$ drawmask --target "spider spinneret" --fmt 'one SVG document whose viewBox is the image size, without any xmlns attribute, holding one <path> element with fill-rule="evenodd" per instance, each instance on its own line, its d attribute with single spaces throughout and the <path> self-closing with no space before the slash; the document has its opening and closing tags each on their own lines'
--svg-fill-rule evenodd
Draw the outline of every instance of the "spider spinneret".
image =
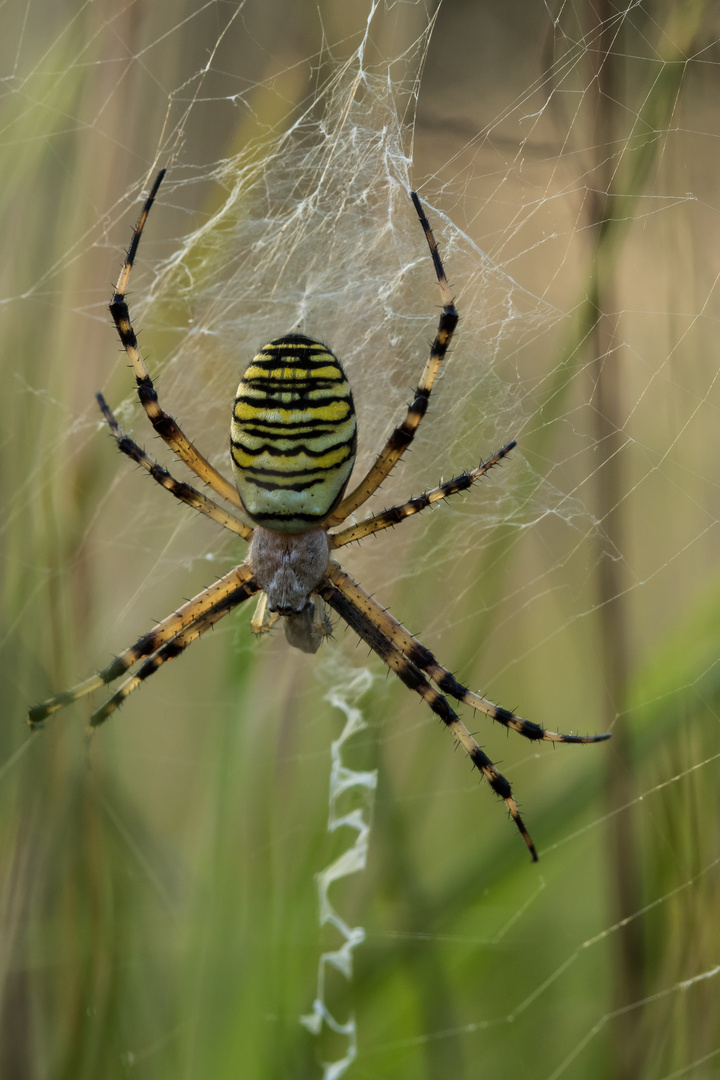
<svg viewBox="0 0 720 1080">
<path fill-rule="evenodd" d="M 430 250 L 443 304 L 436 335 L 412 402 L 403 420 L 392 432 L 369 471 L 349 494 L 345 494 L 355 461 L 357 430 L 352 394 L 340 362 L 323 343 L 300 334 L 288 334 L 265 345 L 248 366 L 237 390 L 231 425 L 231 454 L 235 487 L 204 458 L 161 405 L 137 344 L 126 301 L 127 285 L 145 223 L 166 170 L 160 170 L 143 208 L 109 308 L 135 377 L 140 400 L 155 431 L 186 466 L 232 509 L 228 509 L 185 482 L 177 480 L 122 431 L 101 394 L 97 401 L 119 448 L 179 500 L 251 543 L 246 560 L 167 617 L 94 676 L 32 708 L 28 723 L 37 729 L 49 716 L 102 686 L 123 679 L 118 688 L 90 717 L 91 730 L 106 720 L 141 683 L 247 598 L 260 594 L 251 629 L 263 634 L 282 616 L 289 644 L 312 654 L 332 631 L 326 605 L 336 612 L 401 680 L 421 697 L 448 728 L 507 808 L 534 861 L 539 857 L 515 803 L 510 786 L 456 714 L 447 697 L 453 698 L 529 739 L 570 743 L 589 743 L 607 740 L 611 735 L 565 735 L 545 730 L 464 687 L 428 650 L 330 557 L 333 550 L 389 527 L 454 494 L 466 490 L 514 449 L 514 440 L 476 468 L 354 525 L 340 527 L 378 488 L 411 443 L 427 409 L 432 387 L 459 320 L 432 230 L 415 192 L 410 194 Z"/>
</svg>

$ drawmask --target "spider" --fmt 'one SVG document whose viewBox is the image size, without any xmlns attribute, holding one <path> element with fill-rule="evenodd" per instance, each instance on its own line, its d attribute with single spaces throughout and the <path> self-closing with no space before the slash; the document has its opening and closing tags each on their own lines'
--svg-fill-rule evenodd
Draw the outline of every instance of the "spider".
<svg viewBox="0 0 720 1080">
<path fill-rule="evenodd" d="M 343 523 L 375 493 L 412 441 L 427 409 L 432 387 L 459 320 L 433 233 L 416 192 L 410 194 L 430 251 L 442 299 L 438 328 L 413 401 L 401 423 L 393 430 L 366 476 L 346 495 L 356 453 L 356 419 L 351 391 L 339 361 L 321 341 L 293 333 L 267 343 L 251 362 L 240 383 L 232 412 L 231 449 L 234 486 L 202 456 L 162 406 L 142 358 L 130 319 L 125 293 L 146 221 L 165 173 L 159 173 L 141 212 L 109 309 L 135 376 L 140 401 L 154 429 L 183 463 L 232 509 L 227 509 L 185 482 L 178 481 L 123 432 L 101 394 L 97 401 L 121 452 L 139 464 L 172 495 L 250 543 L 247 559 L 145 633 L 96 675 L 30 709 L 29 722 L 34 729 L 55 712 L 100 687 L 122 679 L 117 689 L 90 717 L 90 731 L 105 721 L 146 678 L 177 656 L 220 619 L 253 595 L 261 594 L 251 627 L 259 635 L 282 617 L 289 644 L 313 654 L 331 631 L 327 606 L 340 616 L 404 684 L 420 696 L 443 722 L 508 809 L 535 862 L 539 856 L 520 815 L 509 784 L 456 714 L 448 698 L 469 706 L 528 739 L 570 743 L 592 743 L 610 738 L 609 734 L 584 736 L 556 734 L 525 720 L 461 685 L 439 660 L 331 558 L 336 549 L 394 525 L 473 484 L 508 455 L 516 444 L 513 440 L 479 466 L 392 508 L 348 526 Z"/>
</svg>

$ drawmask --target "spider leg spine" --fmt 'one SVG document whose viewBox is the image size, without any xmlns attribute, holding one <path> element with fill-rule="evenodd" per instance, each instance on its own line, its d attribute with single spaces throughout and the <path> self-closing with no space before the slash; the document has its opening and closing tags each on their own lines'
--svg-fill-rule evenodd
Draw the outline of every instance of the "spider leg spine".
<svg viewBox="0 0 720 1080">
<path fill-rule="evenodd" d="M 574 743 L 590 743 L 604 741 L 611 737 L 609 733 L 586 736 L 559 734 L 545 729 L 533 722 L 527 721 L 470 690 L 458 682 L 450 672 L 439 663 L 433 653 L 416 638 L 385 609 L 333 562 L 329 574 L 334 582 L 345 594 L 371 609 L 371 616 L 379 621 L 385 634 L 395 643 L 396 647 L 433 680 L 442 693 L 446 694 L 482 713 L 531 740 Z"/>
<path fill-rule="evenodd" d="M 32 728 L 38 727 L 53 713 L 68 706 L 97 689 L 114 681 L 122 676 L 139 660 L 155 652 L 163 645 L 207 613 L 216 604 L 221 604 L 223 593 L 232 592 L 243 585 L 256 593 L 257 589 L 249 566 L 242 565 L 235 568 L 177 609 L 117 656 L 101 671 L 68 690 L 53 696 L 29 710 L 28 721 Z"/>
<path fill-rule="evenodd" d="M 180 501 L 215 521 L 223 527 L 247 540 L 251 539 L 253 530 L 238 518 L 204 494 L 185 482 L 175 479 L 172 474 L 155 460 L 150 458 L 138 444 L 123 432 L 101 393 L 97 393 L 96 398 L 100 408 L 120 451 L 147 471 L 151 478 Z"/>
<path fill-rule="evenodd" d="M 213 610 L 223 608 L 231 597 L 237 595 L 239 589 L 250 589 L 249 596 L 258 591 L 248 566 L 240 565 L 190 599 L 141 637 L 136 642 L 117 657 L 100 674 L 106 684 L 114 681 L 126 672 L 138 661 L 155 653 L 164 645 L 175 638 Z M 241 596 L 237 604 L 247 597 Z"/>
<path fill-rule="evenodd" d="M 333 524 L 339 524 L 373 494 L 387 477 L 414 438 L 418 427 L 427 410 L 429 399 L 437 374 L 451 342 L 459 317 L 455 307 L 433 233 L 416 194 L 412 193 L 412 199 L 430 250 L 443 303 L 443 310 L 439 319 L 437 331 L 417 389 L 415 398 L 404 419 L 394 430 L 369 471 L 356 487 L 345 496 L 328 520 Z"/>
<path fill-rule="evenodd" d="M 335 562 L 331 564 L 328 574 L 317 590 L 323 598 L 371 648 L 407 687 L 418 694 L 451 732 L 464 749 L 474 766 L 478 768 L 496 794 L 504 800 L 509 813 L 527 845 L 533 861 L 537 861 L 537 852 L 519 813 L 508 781 L 498 770 L 472 737 L 445 697 L 432 686 L 427 676 L 385 631 L 375 619 L 375 611 L 364 609 L 358 598 L 339 586 L 350 579 Z M 362 593 L 359 586 L 352 584 Z"/>
<path fill-rule="evenodd" d="M 438 281 L 440 285 L 444 307 L 453 306 L 453 301 L 444 268 L 432 230 L 419 198 L 415 191 L 411 191 L 410 196 L 427 240 Z"/>
<path fill-rule="evenodd" d="M 138 221 L 126 260 L 121 270 L 109 308 L 128 361 L 135 377 L 139 399 L 155 431 L 199 478 L 210 485 L 213 491 L 242 511 L 242 504 L 236 489 L 194 447 L 171 416 L 161 408 L 156 391 L 139 348 L 137 337 L 131 322 L 126 296 L 127 285 L 147 217 L 164 174 L 163 169 L 158 175 Z"/>
<path fill-rule="evenodd" d="M 104 684 L 102 672 L 90 677 L 69 690 L 60 693 L 30 708 L 28 714 L 28 724 L 34 730 L 44 726 L 44 721 L 55 712 L 67 707 Z"/>
<path fill-rule="evenodd" d="M 132 691 L 153 674 L 166 662 L 177 657 L 192 643 L 222 618 L 246 599 L 257 593 L 258 587 L 248 569 L 248 575 L 233 588 L 223 595 L 211 606 L 201 613 L 153 652 L 147 658 L 137 671 L 122 683 L 112 696 L 92 714 L 89 724 L 91 731 L 103 723 L 121 706 Z"/>
<path fill-rule="evenodd" d="M 130 272 L 132 268 L 144 227 L 151 208 L 154 202 L 160 186 L 166 174 L 167 169 L 163 168 L 158 172 L 149 195 L 146 200 L 133 233 L 130 246 L 126 253 L 126 257 L 115 291 L 116 295 L 124 296 Z"/>
<path fill-rule="evenodd" d="M 331 535 L 331 547 L 341 547 L 348 543 L 358 541 L 383 529 L 397 525 L 409 517 L 455 494 L 469 489 L 474 483 L 502 461 L 518 443 L 513 440 L 472 471 L 461 474 L 403 503 L 387 509 L 382 512 Z"/>
<path fill-rule="evenodd" d="M 471 707 L 486 714 L 492 719 L 532 741 L 548 741 L 553 743 L 568 743 L 585 744 L 605 741 L 611 737 L 610 733 L 584 736 L 558 733 L 545 729 L 539 724 L 523 719 L 514 712 L 497 705 L 459 683 L 451 673 L 441 665 L 433 657 L 433 661 L 429 667 L 425 669 L 436 684 L 443 692 Z"/>
</svg>

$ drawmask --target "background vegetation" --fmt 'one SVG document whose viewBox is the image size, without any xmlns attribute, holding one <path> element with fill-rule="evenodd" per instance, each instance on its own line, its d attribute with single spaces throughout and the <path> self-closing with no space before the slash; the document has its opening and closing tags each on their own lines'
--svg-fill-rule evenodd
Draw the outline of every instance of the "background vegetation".
<svg viewBox="0 0 720 1080">
<path fill-rule="evenodd" d="M 367 3 L 294 3 L 98 3 L 3 10 L 0 150 L 3 576 L 0 874 L 1 1074 L 6 1079 L 317 1077 L 346 1043 L 312 1036 L 297 1021 L 313 1005 L 319 952 L 338 941 L 318 927 L 315 876 L 348 842 L 327 832 L 329 747 L 344 719 L 325 697 L 364 665 L 377 677 L 360 703 L 370 728 L 347 751 L 355 767 L 379 770 L 368 866 L 332 892 L 347 922 L 367 929 L 351 981 L 328 984 L 328 1006 L 357 1019 L 359 1056 L 347 1075 L 360 1077 L 707 1078 L 720 1076 L 718 889 L 719 632 L 717 302 L 719 22 L 713 6 L 697 0 L 632 4 L 446 1 L 439 13 L 423 73 L 415 134 L 413 178 L 523 288 L 564 316 L 494 363 L 523 382 L 522 461 L 491 480 L 524 506 L 523 476 L 540 475 L 557 496 L 491 530 L 482 524 L 484 489 L 455 507 L 348 555 L 349 567 L 468 684 L 554 729 L 614 732 L 603 748 L 540 748 L 483 728 L 482 742 L 512 780 L 542 858 L 534 868 L 504 815 L 420 705 L 344 633 L 314 661 L 288 649 L 282 637 L 258 647 L 241 612 L 148 683 L 86 751 L 80 707 L 31 738 L 23 724 L 28 705 L 85 676 L 220 571 L 212 526 L 183 516 L 119 457 L 94 417 L 94 391 L 127 397 L 129 377 L 106 312 L 111 280 L 159 151 L 208 181 L 201 202 L 178 191 L 154 217 L 133 291 L 140 298 L 156 264 L 213 205 L 213 165 L 289 114 L 318 74 L 304 62 L 329 41 L 338 59 L 355 49 Z M 462 398 L 468 429 L 453 432 L 453 461 L 431 434 L 397 482 L 400 494 L 460 470 L 488 447 L 482 405 L 448 374 L 432 407 Z M 191 326 L 161 304 L 142 325 L 153 372 Z M 375 47 L 390 57 L 424 29 L 424 10 L 403 4 L 376 30 Z M 396 374 L 401 403 L 422 358 Z M 167 152 L 166 125 L 186 111 L 181 135 Z M 188 398 L 182 422 L 204 444 Z M 238 372 L 258 341 L 237 341 Z"/>
</svg>

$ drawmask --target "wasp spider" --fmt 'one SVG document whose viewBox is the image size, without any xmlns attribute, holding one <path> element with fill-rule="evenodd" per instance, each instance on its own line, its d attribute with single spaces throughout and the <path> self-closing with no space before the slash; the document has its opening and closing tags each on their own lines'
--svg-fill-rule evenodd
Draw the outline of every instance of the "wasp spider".
<svg viewBox="0 0 720 1080">
<path fill-rule="evenodd" d="M 516 806 L 510 786 L 455 713 L 448 696 L 530 739 L 574 743 L 598 742 L 610 735 L 558 735 L 522 718 L 466 688 L 386 610 L 342 569 L 332 556 L 336 549 L 396 524 L 451 495 L 467 489 L 512 451 L 514 440 L 476 468 L 357 524 L 342 525 L 378 489 L 413 439 L 427 408 L 434 381 L 456 328 L 458 316 L 431 228 L 415 192 L 411 196 L 431 254 L 444 305 L 436 334 L 413 401 L 401 423 L 393 431 L 366 476 L 345 495 L 356 453 L 356 421 L 351 391 L 339 361 L 325 345 L 304 335 L 290 334 L 265 344 L 243 375 L 234 404 L 230 433 L 234 486 L 201 455 L 161 404 L 140 352 L 129 315 L 126 290 L 143 229 L 165 171 L 158 175 L 140 216 L 109 308 L 136 379 L 139 398 L 154 429 L 191 471 L 233 509 L 227 509 L 188 484 L 175 479 L 122 432 L 101 394 L 96 398 L 120 450 L 148 471 L 155 481 L 179 499 L 250 543 L 246 560 L 159 623 L 92 678 L 31 708 L 28 719 L 32 727 L 91 691 L 122 678 L 117 690 L 91 717 L 91 729 L 105 721 L 141 683 L 246 599 L 261 594 L 251 629 L 261 634 L 282 616 L 289 644 L 313 653 L 331 630 L 326 606 L 334 610 L 408 687 L 417 693 L 448 728 L 497 795 L 503 799 L 534 860 L 538 854 Z"/>
</svg>

